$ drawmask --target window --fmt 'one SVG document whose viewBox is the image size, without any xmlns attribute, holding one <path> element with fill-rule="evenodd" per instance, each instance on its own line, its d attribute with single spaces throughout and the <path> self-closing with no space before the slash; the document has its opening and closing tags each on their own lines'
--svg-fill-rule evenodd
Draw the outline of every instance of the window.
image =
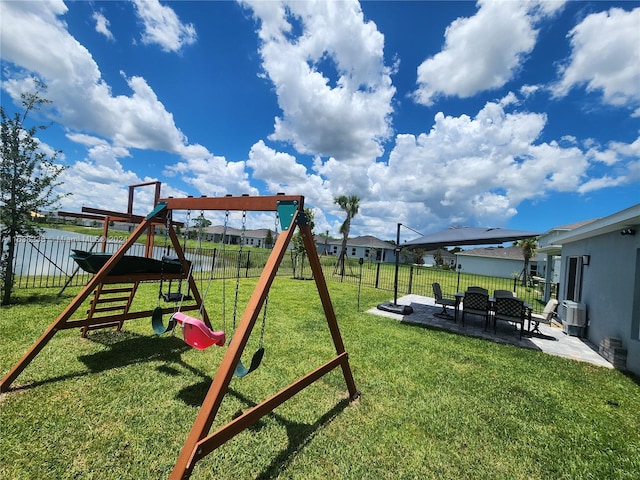
<svg viewBox="0 0 640 480">
<path fill-rule="evenodd" d="M 365 249 L 365 258 L 369 258 L 370 252 L 370 250 L 369 249 Z"/>
<path fill-rule="evenodd" d="M 355 257 L 356 255 L 356 247 L 352 247 L 352 251 L 351 256 Z"/>
<path fill-rule="evenodd" d="M 566 282 L 566 290 L 565 299 L 579 302 L 581 298 L 582 278 L 582 256 L 574 256 L 572 257 L 567 257 Z"/>
</svg>

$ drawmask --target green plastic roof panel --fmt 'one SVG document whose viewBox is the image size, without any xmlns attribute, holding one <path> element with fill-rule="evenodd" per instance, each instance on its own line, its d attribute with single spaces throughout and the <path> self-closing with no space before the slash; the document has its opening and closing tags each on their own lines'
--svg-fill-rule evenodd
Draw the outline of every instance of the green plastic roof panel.
<svg viewBox="0 0 640 480">
<path fill-rule="evenodd" d="M 159 202 L 155 207 L 153 211 L 152 211 L 146 216 L 146 220 L 148 220 L 152 218 L 166 208 L 167 204 L 166 202 Z"/>
<path fill-rule="evenodd" d="M 288 230 L 295 214 L 298 209 L 298 200 L 282 200 L 277 202 L 277 210 L 280 221 L 281 231 Z"/>
</svg>

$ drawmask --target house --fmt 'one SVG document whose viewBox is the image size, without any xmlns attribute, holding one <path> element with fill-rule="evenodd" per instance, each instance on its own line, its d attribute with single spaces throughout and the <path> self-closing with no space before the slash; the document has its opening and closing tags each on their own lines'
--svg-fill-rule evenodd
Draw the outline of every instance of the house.
<svg viewBox="0 0 640 480">
<path fill-rule="evenodd" d="M 438 249 L 425 252 L 423 259 L 425 266 L 433 266 L 437 264 L 436 257 L 440 257 L 442 261 L 442 265 L 446 265 L 455 270 L 456 260 L 456 256 L 452 253 L 445 249 L 440 248 L 442 249 Z"/>
<path fill-rule="evenodd" d="M 477 274 L 503 278 L 512 278 L 521 274 L 524 267 L 524 256 L 521 248 L 517 246 L 503 247 L 493 247 L 477 248 L 465 251 L 461 251 L 456 254 L 457 264 L 462 266 L 462 270 L 466 273 Z M 529 275 L 534 275 L 538 274 L 535 259 L 529 263 Z"/>
<path fill-rule="evenodd" d="M 561 247 L 555 244 L 556 239 L 565 235 L 569 232 L 593 222 L 595 220 L 591 219 L 560 226 L 554 227 L 543 235 L 538 238 L 538 259 L 545 257 L 541 263 L 541 267 L 539 275 L 544 276 L 544 289 L 542 299 L 546 303 L 551 297 L 551 286 L 560 284 L 561 256 L 560 258 Z"/>
<path fill-rule="evenodd" d="M 347 239 L 347 247 L 346 256 L 352 258 L 362 258 L 366 261 L 391 262 L 395 262 L 395 245 L 381 240 L 375 237 L 366 235 Z M 332 255 L 339 256 L 342 244 L 342 239 L 334 239 L 324 236 L 320 236 L 316 235 L 314 239 L 316 246 L 319 255 Z"/>
<path fill-rule="evenodd" d="M 593 344 L 601 346 L 611 342 L 620 344 L 615 348 L 622 358 L 626 355 L 622 366 L 640 376 L 640 203 L 609 216 L 575 225 L 571 228 L 554 229 L 539 238 L 539 251 L 551 259 L 555 256 L 560 256 L 559 290 L 558 299 L 560 303 L 559 314 L 565 325 L 579 327 L 573 332 L 586 336 Z"/>
<path fill-rule="evenodd" d="M 265 248 L 271 248 L 271 245 L 266 245 L 265 240 L 267 237 L 269 229 L 246 229 L 244 233 L 244 245 L 249 246 Z M 224 230 L 224 226 L 218 226 L 205 227 L 203 240 L 220 243 L 221 241 Z M 243 234 L 242 230 L 227 226 L 226 229 L 226 243 L 233 245 L 240 245 Z M 275 234 L 271 231 L 272 236 Z"/>
</svg>

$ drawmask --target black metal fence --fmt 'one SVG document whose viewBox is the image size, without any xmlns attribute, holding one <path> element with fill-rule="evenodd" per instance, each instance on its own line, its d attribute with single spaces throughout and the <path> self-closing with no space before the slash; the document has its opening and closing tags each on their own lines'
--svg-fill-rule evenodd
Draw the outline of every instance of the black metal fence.
<svg viewBox="0 0 640 480">
<path fill-rule="evenodd" d="M 70 255 L 73 250 L 102 251 L 102 242 L 88 238 L 74 239 L 20 238 L 14 262 L 14 284 L 16 288 L 50 287 L 63 289 L 69 286 L 84 286 L 92 276 L 80 269 Z M 514 291 L 521 298 L 534 307 L 534 311 L 539 312 L 543 309 L 541 288 L 536 286 L 522 286 L 518 280 L 469 274 L 441 268 L 401 264 L 397 273 L 397 295 L 414 294 L 433 297 L 432 283 L 439 282 L 446 296 L 453 296 L 456 292 L 465 290 L 470 286 L 481 286 L 492 292 L 497 289 Z M 270 252 L 262 249 L 245 248 L 241 253 L 238 249 L 216 248 L 210 249 L 196 248 L 187 248 L 184 253 L 192 265 L 192 275 L 197 280 L 216 280 L 234 278 L 238 276 L 245 278 L 257 278 L 264 269 Z M 361 262 L 356 258 L 348 258 L 344 269 L 336 267 L 337 256 L 323 256 L 320 260 L 327 281 L 336 281 L 394 292 L 396 281 L 395 264 L 368 261 Z M 307 260 L 295 257 L 290 253 L 285 255 L 276 275 L 307 277 L 312 274 Z M 163 248 L 155 247 L 153 257 L 158 259 L 176 254 Z M 113 252 L 122 245 L 122 241 L 108 241 L 104 251 Z M 128 254 L 144 256 L 144 245 L 134 244 Z"/>
</svg>

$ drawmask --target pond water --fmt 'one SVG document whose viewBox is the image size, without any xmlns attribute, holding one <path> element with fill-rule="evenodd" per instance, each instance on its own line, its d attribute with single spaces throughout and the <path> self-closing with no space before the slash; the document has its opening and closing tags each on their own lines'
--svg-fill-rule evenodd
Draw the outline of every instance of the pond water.
<svg viewBox="0 0 640 480">
<path fill-rule="evenodd" d="M 70 256 L 72 250 L 95 251 L 101 251 L 102 245 L 99 240 L 101 237 L 54 229 L 44 229 L 43 235 L 39 237 L 17 237 L 14 265 L 14 275 L 19 276 L 32 276 L 71 275 L 77 268 L 77 264 Z M 123 243 L 123 239 L 110 238 L 105 249 L 106 252 L 115 252 Z M 136 243 L 128 250 L 127 255 L 144 256 L 144 245 Z M 194 256 L 187 253 L 186 257 L 193 262 L 193 271 L 201 271 L 203 258 L 191 258 Z M 153 258 L 160 259 L 167 252 L 163 247 L 154 247 Z"/>
</svg>

